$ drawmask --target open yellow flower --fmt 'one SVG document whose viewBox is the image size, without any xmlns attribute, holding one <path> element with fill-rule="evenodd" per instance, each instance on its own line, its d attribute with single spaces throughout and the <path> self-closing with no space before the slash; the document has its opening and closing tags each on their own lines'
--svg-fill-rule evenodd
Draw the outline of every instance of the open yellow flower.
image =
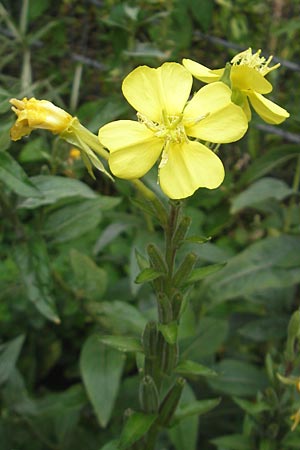
<svg viewBox="0 0 300 450">
<path fill-rule="evenodd" d="M 97 157 L 95 152 L 106 159 L 108 158 L 107 153 L 101 145 L 97 137 L 82 125 L 77 118 L 72 116 L 68 113 L 47 100 L 38 100 L 34 98 L 27 99 L 26 97 L 20 100 L 14 98 L 10 100 L 13 110 L 17 116 L 17 120 L 10 130 L 11 140 L 16 141 L 29 134 L 36 129 L 43 129 L 48 130 L 55 134 L 59 134 L 60 137 L 80 149 L 81 156 L 86 167 L 92 177 L 94 177 L 92 170 L 92 166 L 103 172 L 111 178 L 111 176 L 105 169 L 102 163 Z"/>
<path fill-rule="evenodd" d="M 260 56 L 261 50 L 253 54 L 250 48 L 235 56 L 231 61 L 230 77 L 232 92 L 232 101 L 242 107 L 249 121 L 251 120 L 251 111 L 249 105 L 249 101 L 254 109 L 265 122 L 272 124 L 279 124 L 289 117 L 289 113 L 287 111 L 263 96 L 263 94 L 269 94 L 272 90 L 272 84 L 264 78 L 270 72 L 278 68 L 280 64 L 269 67 L 272 57 L 271 55 L 267 60 Z M 183 64 L 192 74 L 196 78 L 206 83 L 218 82 L 223 76 L 225 68 L 212 70 L 196 62 L 189 59 L 183 59 Z"/>
<path fill-rule="evenodd" d="M 192 76 L 182 65 L 175 63 L 164 63 L 161 67 L 154 69 L 147 66 L 141 66 L 132 71 L 123 81 L 122 90 L 127 100 L 137 111 L 138 121 L 122 120 L 112 122 L 99 129 L 99 141 L 110 150 L 109 164 L 112 173 L 120 178 L 129 179 L 139 178 L 146 174 L 161 156 L 159 167 L 159 182 L 162 189 L 169 198 L 178 199 L 191 196 L 198 187 L 217 188 L 222 182 L 224 177 L 224 169 L 221 161 L 216 154 L 207 147 L 191 137 L 214 143 L 224 143 L 236 141 L 242 137 L 247 129 L 247 120 L 242 110 L 230 101 L 231 91 L 225 84 L 221 83 L 206 86 L 197 92 L 192 99 L 188 101 L 192 85 Z"/>
</svg>

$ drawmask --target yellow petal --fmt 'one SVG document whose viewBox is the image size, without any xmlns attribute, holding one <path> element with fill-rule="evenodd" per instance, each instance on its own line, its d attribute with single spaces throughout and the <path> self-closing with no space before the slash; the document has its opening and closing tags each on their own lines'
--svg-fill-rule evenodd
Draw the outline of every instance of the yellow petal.
<svg viewBox="0 0 300 450">
<path fill-rule="evenodd" d="M 177 115 L 181 113 L 189 97 L 192 84 L 192 76 L 183 66 L 177 63 L 164 63 L 160 68 L 154 69 L 147 66 L 141 66 L 134 70 L 124 79 L 122 87 L 123 93 L 130 104 L 139 112 L 155 122 L 161 122 L 163 109 L 167 115 Z"/>
<path fill-rule="evenodd" d="M 236 65 L 232 66 L 230 75 L 233 88 L 239 89 L 243 91 L 255 91 L 259 93 L 264 94 L 268 93 L 272 91 L 272 86 L 270 82 L 265 79 L 263 75 L 253 68 L 245 65 Z"/>
<path fill-rule="evenodd" d="M 187 135 L 215 143 L 227 143 L 239 140 L 246 133 L 248 126 L 248 120 L 242 108 L 232 103 L 221 109 L 217 110 L 190 127 L 186 127 L 186 131 Z"/>
<path fill-rule="evenodd" d="M 166 160 L 161 166 L 159 173 L 159 180 L 162 189 L 169 198 L 176 199 L 185 198 L 192 195 L 198 188 L 203 187 L 211 189 L 217 188 L 222 182 L 224 178 L 224 167 L 219 157 L 205 146 L 195 141 L 188 141 L 180 144 L 170 143 L 168 147 L 165 151 Z"/>
<path fill-rule="evenodd" d="M 188 59 L 183 59 L 182 62 L 183 64 L 195 78 L 207 83 L 218 81 L 221 77 L 223 75 L 224 69 L 216 69 L 212 70 L 203 65 L 200 64 L 192 60 Z"/>
<path fill-rule="evenodd" d="M 266 98 L 260 94 L 254 92 L 250 94 L 249 93 L 248 97 L 253 107 L 259 116 L 266 122 L 272 124 L 279 124 L 289 117 L 289 113 L 283 108 Z"/>
<path fill-rule="evenodd" d="M 230 88 L 221 82 L 217 82 L 205 86 L 198 91 L 188 103 L 184 110 L 184 124 L 187 124 L 187 127 L 190 123 L 194 122 L 231 103 L 231 92 Z"/>
<path fill-rule="evenodd" d="M 144 125 L 136 121 L 126 120 L 120 120 L 118 121 L 110 122 L 99 129 L 98 137 L 102 145 L 109 149 L 111 153 L 124 147 L 128 147 L 137 143 L 141 143 L 149 139 L 153 138 L 154 133 L 150 130 Z"/>
<path fill-rule="evenodd" d="M 110 123 L 99 129 L 99 139 L 102 144 L 110 150 L 109 165 L 112 173 L 119 178 L 132 179 L 141 177 L 148 172 L 158 159 L 162 149 L 164 141 L 154 136 L 153 132 L 148 129 L 141 123 L 127 120 L 123 120 Z"/>
</svg>

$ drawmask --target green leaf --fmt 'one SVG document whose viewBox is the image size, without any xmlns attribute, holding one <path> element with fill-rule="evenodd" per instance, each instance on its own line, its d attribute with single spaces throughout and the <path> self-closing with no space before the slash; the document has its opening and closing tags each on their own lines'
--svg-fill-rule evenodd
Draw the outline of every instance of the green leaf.
<svg viewBox="0 0 300 450">
<path fill-rule="evenodd" d="M 140 340 L 132 337 L 122 336 L 110 336 L 106 335 L 101 337 L 100 336 L 100 341 L 106 345 L 107 345 L 119 351 L 124 352 L 142 352 L 143 350 Z"/>
<path fill-rule="evenodd" d="M 46 236 L 52 238 L 53 242 L 59 243 L 68 241 L 76 238 L 92 230 L 98 226 L 102 218 L 101 206 L 102 202 L 101 198 L 78 201 L 74 203 L 65 205 L 58 209 L 49 213 L 44 228 L 44 232 Z"/>
<path fill-rule="evenodd" d="M 129 417 L 126 422 L 121 434 L 119 445 L 119 450 L 126 450 L 134 443 L 147 433 L 151 426 L 157 418 L 157 415 L 147 415 L 142 413 L 134 412 Z"/>
<path fill-rule="evenodd" d="M 220 404 L 221 400 L 221 398 L 216 398 L 214 399 L 210 399 L 198 401 L 194 401 L 187 404 L 179 408 L 178 409 L 175 414 L 175 419 L 174 417 L 175 422 L 180 421 L 186 417 L 203 415 L 210 411 Z"/>
<path fill-rule="evenodd" d="M 80 370 L 87 393 L 96 414 L 101 427 L 106 427 L 112 415 L 114 405 L 119 388 L 122 373 L 124 364 L 124 357 L 120 352 L 105 345 L 100 342 L 101 335 L 91 335 L 85 342 L 80 355 Z"/>
<path fill-rule="evenodd" d="M 279 201 L 284 199 L 292 194 L 293 190 L 289 188 L 287 184 L 281 180 L 273 178 L 266 177 L 259 180 L 255 182 L 249 187 L 238 195 L 232 200 L 231 213 L 234 214 L 240 211 L 245 208 L 254 207 L 260 203 L 268 200 L 275 199 Z"/>
<path fill-rule="evenodd" d="M 255 396 L 259 390 L 263 390 L 267 385 L 267 380 L 265 374 L 259 369 L 252 364 L 236 360 L 226 359 L 215 365 L 215 369 L 219 372 L 219 376 L 215 378 L 211 378 L 207 379 L 208 384 L 214 389 L 220 392 L 233 396 Z"/>
<path fill-rule="evenodd" d="M 41 197 L 41 193 L 28 177 L 22 168 L 13 158 L 9 153 L 2 151 L 0 153 L 0 180 L 9 188 L 15 193 L 21 196 L 26 197 Z"/>
<path fill-rule="evenodd" d="M 225 449 L 228 450 L 252 450 L 253 446 L 252 447 L 252 442 L 250 438 L 246 436 L 238 434 L 224 436 L 214 439 L 210 441 L 215 445 L 221 450 Z"/>
<path fill-rule="evenodd" d="M 20 275 L 24 285 L 28 299 L 30 300 L 43 316 L 57 324 L 61 322 L 57 314 L 54 300 L 51 293 L 52 287 L 52 280 L 48 257 L 47 248 L 44 241 L 37 236 L 34 239 L 26 244 L 20 244 L 15 248 L 13 253 L 14 259 L 19 269 Z"/>
<path fill-rule="evenodd" d="M 25 339 L 25 335 L 21 335 L 16 338 L 0 346 L 0 385 L 8 380 L 15 366 Z"/>
<path fill-rule="evenodd" d="M 207 266 L 194 269 L 191 273 L 187 280 L 187 283 L 194 283 L 201 280 L 210 275 L 214 273 L 219 271 L 221 269 L 227 264 L 225 263 L 218 263 L 216 264 L 212 264 Z"/>
<path fill-rule="evenodd" d="M 203 295 L 205 295 L 212 308 L 218 303 L 228 300 L 238 299 L 269 288 L 281 288 L 294 285 L 300 281 L 300 238 L 286 235 L 282 235 L 278 237 L 269 237 L 255 243 L 242 252 L 230 259 L 225 267 L 215 275 L 213 275 L 202 284 Z"/>
<path fill-rule="evenodd" d="M 215 371 L 203 365 L 190 360 L 183 360 L 185 361 L 180 361 L 176 368 L 174 369 L 176 373 L 186 376 L 206 376 L 204 377 L 216 376 L 217 374 Z"/>
<path fill-rule="evenodd" d="M 261 400 L 254 403 L 255 402 L 235 397 L 234 396 L 233 401 L 249 414 L 253 416 L 255 416 L 265 411 L 270 411 L 272 408 L 270 404 Z"/>
<path fill-rule="evenodd" d="M 76 179 L 59 176 L 43 175 L 39 175 L 30 178 L 30 181 L 41 194 L 39 198 L 28 198 L 21 203 L 18 207 L 21 208 L 31 209 L 46 205 L 51 205 L 63 199 L 77 197 L 91 199 L 97 198 L 97 196 L 92 189 L 87 186 L 87 185 Z"/>
<path fill-rule="evenodd" d="M 197 236 L 192 236 L 185 238 L 185 242 L 200 244 L 203 244 L 211 240 L 211 237 Z"/>
<path fill-rule="evenodd" d="M 143 269 L 136 278 L 135 281 L 135 283 L 140 284 L 152 281 L 158 278 L 163 275 L 164 275 L 164 273 L 156 270 L 154 268 L 148 267 L 144 269 Z"/>
<path fill-rule="evenodd" d="M 300 150 L 299 145 L 292 144 L 287 146 L 286 144 L 276 148 L 270 149 L 261 157 L 255 160 L 251 165 L 244 173 L 241 178 L 240 183 L 243 184 L 248 184 L 260 178 L 264 175 L 272 171 L 274 168 L 283 164 L 292 158 L 296 157 L 300 154 Z"/>
<path fill-rule="evenodd" d="M 167 324 L 159 324 L 158 328 L 163 335 L 165 339 L 168 343 L 172 345 L 176 343 L 177 341 L 178 330 L 178 326 L 176 321 L 174 321 Z"/>
<path fill-rule="evenodd" d="M 71 266 L 73 270 L 75 276 L 72 285 L 73 289 L 79 290 L 80 296 L 84 297 L 88 299 L 97 301 L 102 297 L 106 290 L 107 284 L 107 275 L 105 271 L 96 265 L 94 261 L 86 255 L 83 254 L 74 249 L 72 249 L 70 253 L 70 258 Z"/>
</svg>

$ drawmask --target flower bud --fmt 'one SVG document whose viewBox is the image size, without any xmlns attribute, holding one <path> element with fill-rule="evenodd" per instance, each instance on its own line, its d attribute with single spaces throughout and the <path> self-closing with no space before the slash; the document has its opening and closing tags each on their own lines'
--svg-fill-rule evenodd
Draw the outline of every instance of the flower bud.
<svg viewBox="0 0 300 450">
<path fill-rule="evenodd" d="M 141 381 L 140 386 L 139 394 L 141 406 L 145 413 L 153 413 L 157 412 L 159 405 L 159 396 L 157 388 L 155 383 L 152 377 L 146 374 Z"/>
<path fill-rule="evenodd" d="M 173 285 L 174 287 L 178 287 L 186 281 L 192 270 L 195 264 L 197 259 L 197 255 L 194 253 L 190 253 L 185 256 L 185 257 L 181 264 L 177 270 L 173 278 Z"/>
<path fill-rule="evenodd" d="M 162 426 L 168 426 L 170 423 L 175 413 L 186 381 L 182 378 L 177 378 L 175 383 L 166 395 L 160 406 L 159 411 L 158 423 Z"/>
</svg>

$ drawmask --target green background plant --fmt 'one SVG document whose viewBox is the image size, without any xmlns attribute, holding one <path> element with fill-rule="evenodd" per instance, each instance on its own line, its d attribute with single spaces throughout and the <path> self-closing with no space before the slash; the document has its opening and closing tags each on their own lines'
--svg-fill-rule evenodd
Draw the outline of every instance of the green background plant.
<svg viewBox="0 0 300 450">
<path fill-rule="evenodd" d="M 227 172 L 224 184 L 216 191 L 200 190 L 186 202 L 185 211 L 193 219 L 186 248 L 199 257 L 194 278 L 197 283 L 190 296 L 179 330 L 180 351 L 184 358 L 210 368 L 211 372 L 192 376 L 184 390 L 178 423 L 159 438 L 158 450 L 292 450 L 300 447 L 300 430 L 291 431 L 291 416 L 300 406 L 299 395 L 294 387 L 280 383 L 276 374 L 299 376 L 299 359 L 286 353 L 287 331 L 291 315 L 299 307 L 300 253 L 299 179 L 300 175 L 300 84 L 299 1 L 194 0 L 78 1 L 67 0 L 59 2 L 25 0 L 0 2 L 0 81 L 0 203 L 1 207 L 0 300 L 1 339 L 0 354 L 0 450 L 114 450 L 127 408 L 138 409 L 138 360 L 132 350 L 148 321 L 154 319 L 156 314 L 153 294 L 148 283 L 134 283 L 146 258 L 146 247 L 149 242 L 162 246 L 160 228 L 147 211 L 141 209 L 141 200 L 126 182 L 118 180 L 113 184 L 100 174 L 94 180 L 89 177 L 81 161 L 73 158 L 69 145 L 44 132 L 36 132 L 26 141 L 11 143 L 8 131 L 14 120 L 8 101 L 11 97 L 33 96 L 50 100 L 74 114 L 93 132 L 110 120 L 135 116 L 121 96 L 121 81 L 127 73 L 139 64 L 158 66 L 162 62 L 190 58 L 212 67 L 220 67 L 236 53 L 250 46 L 254 49 L 262 48 L 265 55 L 274 54 L 283 66 L 269 75 L 274 87 L 271 98 L 290 111 L 290 119 L 277 128 L 265 125 L 255 115 L 247 135 L 241 142 L 221 147 L 220 153 Z M 217 407 L 199 418 L 186 409 L 189 403 L 218 397 L 223 399 Z M 96 338 L 104 335 L 132 337 L 120 352 Z M 158 192 L 155 172 L 145 176 L 145 183 Z"/>
</svg>

